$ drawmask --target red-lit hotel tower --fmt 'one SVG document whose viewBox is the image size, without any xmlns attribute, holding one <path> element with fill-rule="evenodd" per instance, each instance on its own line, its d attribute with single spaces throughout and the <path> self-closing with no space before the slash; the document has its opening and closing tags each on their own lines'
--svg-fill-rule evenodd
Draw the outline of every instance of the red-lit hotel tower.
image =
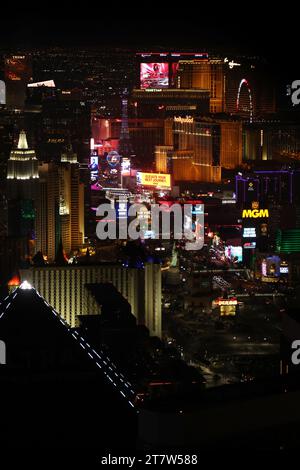
<svg viewBox="0 0 300 470">
<path fill-rule="evenodd" d="M 6 89 L 6 103 L 7 107 L 16 109 L 20 109 L 24 107 L 26 98 L 26 91 L 27 85 L 30 80 L 32 76 L 32 70 L 29 56 L 21 55 L 12 55 L 5 58 L 4 70 Z"/>
</svg>

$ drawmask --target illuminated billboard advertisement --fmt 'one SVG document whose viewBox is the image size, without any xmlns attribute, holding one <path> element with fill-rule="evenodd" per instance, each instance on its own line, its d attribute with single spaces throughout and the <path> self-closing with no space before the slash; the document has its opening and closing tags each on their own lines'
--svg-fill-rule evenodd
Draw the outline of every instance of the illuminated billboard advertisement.
<svg viewBox="0 0 300 470">
<path fill-rule="evenodd" d="M 244 227 L 243 233 L 243 237 L 246 238 L 255 238 L 256 236 L 256 228 L 254 227 Z"/>
<path fill-rule="evenodd" d="M 110 151 L 107 155 L 106 159 L 108 164 L 112 167 L 113 167 L 117 166 L 120 162 L 120 155 L 115 151 Z"/>
<path fill-rule="evenodd" d="M 119 219 L 127 219 L 128 217 L 129 203 L 126 201 L 128 200 L 120 200 L 117 202 L 115 202 L 115 208 L 118 220 Z"/>
<path fill-rule="evenodd" d="M 55 82 L 52 80 L 47 80 L 45 81 L 30 83 L 26 86 L 30 88 L 43 87 L 47 87 L 54 88 L 55 86 Z"/>
<path fill-rule="evenodd" d="M 171 175 L 169 174 L 147 173 L 143 172 L 137 172 L 137 184 L 139 184 L 143 186 L 146 186 L 161 189 L 171 189 Z"/>
<path fill-rule="evenodd" d="M 256 247 L 256 242 L 247 242 L 243 244 L 244 248 L 245 249 L 255 249 Z"/>
<path fill-rule="evenodd" d="M 98 160 L 99 160 L 97 155 L 92 154 L 90 157 L 90 163 L 89 168 L 91 172 L 91 174 L 98 174 Z"/>
<path fill-rule="evenodd" d="M 239 262 L 242 262 L 243 258 L 243 250 L 241 246 L 232 246 L 230 245 L 225 247 L 225 256 L 229 259 L 235 259 Z"/>
<path fill-rule="evenodd" d="M 97 153 L 94 151 L 93 151 L 90 156 L 90 162 L 89 166 L 91 183 L 91 188 L 92 190 L 97 189 L 101 189 L 97 187 L 98 183 L 99 167 L 99 159 Z"/>
<path fill-rule="evenodd" d="M 31 68 L 29 65 L 28 60 L 26 56 L 20 55 L 14 55 L 5 59 L 5 79 L 9 81 L 14 81 L 29 80 L 31 76 Z"/>
<path fill-rule="evenodd" d="M 289 269 L 288 266 L 280 266 L 280 274 L 287 274 L 289 273 Z"/>
<path fill-rule="evenodd" d="M 125 157 L 123 157 L 121 163 L 121 172 L 122 176 L 130 176 L 131 163 L 129 158 Z"/>
<path fill-rule="evenodd" d="M 140 68 L 140 85 L 141 89 L 164 88 L 168 88 L 169 84 L 169 63 L 141 63 Z"/>
<path fill-rule="evenodd" d="M 220 298 L 215 301 L 216 304 L 220 306 L 237 305 L 238 303 L 237 298 L 233 297 L 228 299 Z"/>
</svg>

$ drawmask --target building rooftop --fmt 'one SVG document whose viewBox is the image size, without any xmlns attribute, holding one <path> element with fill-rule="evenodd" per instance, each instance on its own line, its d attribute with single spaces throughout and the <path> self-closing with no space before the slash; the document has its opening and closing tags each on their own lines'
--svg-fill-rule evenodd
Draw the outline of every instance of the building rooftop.
<svg viewBox="0 0 300 470">
<path fill-rule="evenodd" d="M 128 429 L 133 429 L 135 420 L 134 391 L 131 385 L 107 355 L 100 347 L 96 352 L 77 331 L 70 328 L 56 312 L 26 280 L 0 304 L 0 340 L 5 344 L 6 354 L 5 364 L 0 365 L 0 385 L 7 407 L 3 414 L 3 428 L 6 434 L 0 432 L 1 441 L 12 440 L 20 445 L 20 441 L 26 442 L 26 447 L 51 447 L 79 444 L 88 446 L 107 438 L 110 443 L 125 439 L 125 428 L 121 421 L 125 419 L 128 424 Z M 101 422 L 101 427 L 94 431 L 94 422 Z M 28 431 L 26 426 L 28 422 L 35 423 Z"/>
</svg>

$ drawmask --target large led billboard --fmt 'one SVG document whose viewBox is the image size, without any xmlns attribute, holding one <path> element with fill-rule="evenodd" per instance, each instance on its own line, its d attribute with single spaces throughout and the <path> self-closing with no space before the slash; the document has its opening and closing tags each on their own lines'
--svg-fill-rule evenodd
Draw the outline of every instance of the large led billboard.
<svg viewBox="0 0 300 470">
<path fill-rule="evenodd" d="M 148 89 L 157 88 L 155 89 L 168 88 L 169 86 L 169 64 L 164 62 L 165 63 L 140 63 L 140 85 L 141 89 Z"/>
<path fill-rule="evenodd" d="M 137 184 L 139 184 L 143 186 L 146 186 L 161 189 L 171 189 L 171 175 L 169 174 L 147 173 L 143 172 L 137 172 Z"/>
<path fill-rule="evenodd" d="M 242 262 L 243 260 L 243 250 L 241 246 L 232 246 L 230 245 L 225 247 L 225 257 L 231 260 L 237 260 L 238 262 Z"/>
<path fill-rule="evenodd" d="M 47 80 L 45 81 L 30 83 L 26 86 L 30 88 L 43 87 L 48 87 L 53 88 L 55 87 L 55 83 L 54 80 Z"/>
</svg>

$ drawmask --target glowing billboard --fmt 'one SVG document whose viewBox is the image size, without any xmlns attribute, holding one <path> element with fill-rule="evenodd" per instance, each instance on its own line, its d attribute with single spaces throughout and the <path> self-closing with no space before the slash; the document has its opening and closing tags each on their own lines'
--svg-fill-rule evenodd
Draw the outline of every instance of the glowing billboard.
<svg viewBox="0 0 300 470">
<path fill-rule="evenodd" d="M 231 259 L 235 259 L 239 262 L 242 262 L 243 258 L 243 250 L 241 246 L 232 246 L 230 245 L 225 247 L 225 254 L 226 258 Z"/>
<path fill-rule="evenodd" d="M 243 233 L 243 237 L 246 238 L 255 238 L 256 236 L 256 228 L 254 227 L 244 227 Z"/>
<path fill-rule="evenodd" d="M 287 274 L 289 273 L 289 269 L 288 266 L 280 266 L 280 274 Z"/>
<path fill-rule="evenodd" d="M 169 63 L 141 63 L 140 68 L 140 85 L 141 89 L 162 88 L 168 88 L 169 84 Z"/>
<path fill-rule="evenodd" d="M 5 59 L 5 79 L 8 81 L 14 81 L 29 80 L 31 76 L 31 68 L 28 60 L 26 56 L 22 55 L 13 55 Z"/>
<path fill-rule="evenodd" d="M 225 299 L 223 298 L 216 299 L 215 303 L 220 306 L 237 305 L 238 303 L 237 298 L 234 297 L 232 298 Z"/>
<path fill-rule="evenodd" d="M 121 163 L 121 172 L 122 176 L 130 176 L 131 163 L 129 158 L 125 157 L 123 157 Z"/>
<path fill-rule="evenodd" d="M 248 242 L 244 243 L 243 247 L 245 248 L 243 249 L 255 249 L 256 247 L 256 242 Z"/>
<path fill-rule="evenodd" d="M 113 167 L 117 166 L 120 162 L 120 156 L 117 151 L 110 151 L 107 155 L 106 159 L 108 164 Z"/>
<path fill-rule="evenodd" d="M 45 81 L 30 83 L 26 86 L 30 88 L 43 87 L 48 87 L 53 88 L 55 87 L 55 83 L 54 80 L 47 80 Z"/>
<path fill-rule="evenodd" d="M 244 209 L 242 213 L 242 218 L 267 218 L 269 217 L 269 213 L 268 209 Z"/>
<path fill-rule="evenodd" d="M 171 175 L 169 174 L 147 173 L 143 172 L 137 172 L 137 184 L 139 184 L 143 186 L 146 186 L 161 189 L 171 189 Z"/>
<path fill-rule="evenodd" d="M 96 155 L 91 155 L 90 159 L 90 163 L 89 168 L 92 174 L 93 173 L 98 173 L 98 156 Z"/>
</svg>

